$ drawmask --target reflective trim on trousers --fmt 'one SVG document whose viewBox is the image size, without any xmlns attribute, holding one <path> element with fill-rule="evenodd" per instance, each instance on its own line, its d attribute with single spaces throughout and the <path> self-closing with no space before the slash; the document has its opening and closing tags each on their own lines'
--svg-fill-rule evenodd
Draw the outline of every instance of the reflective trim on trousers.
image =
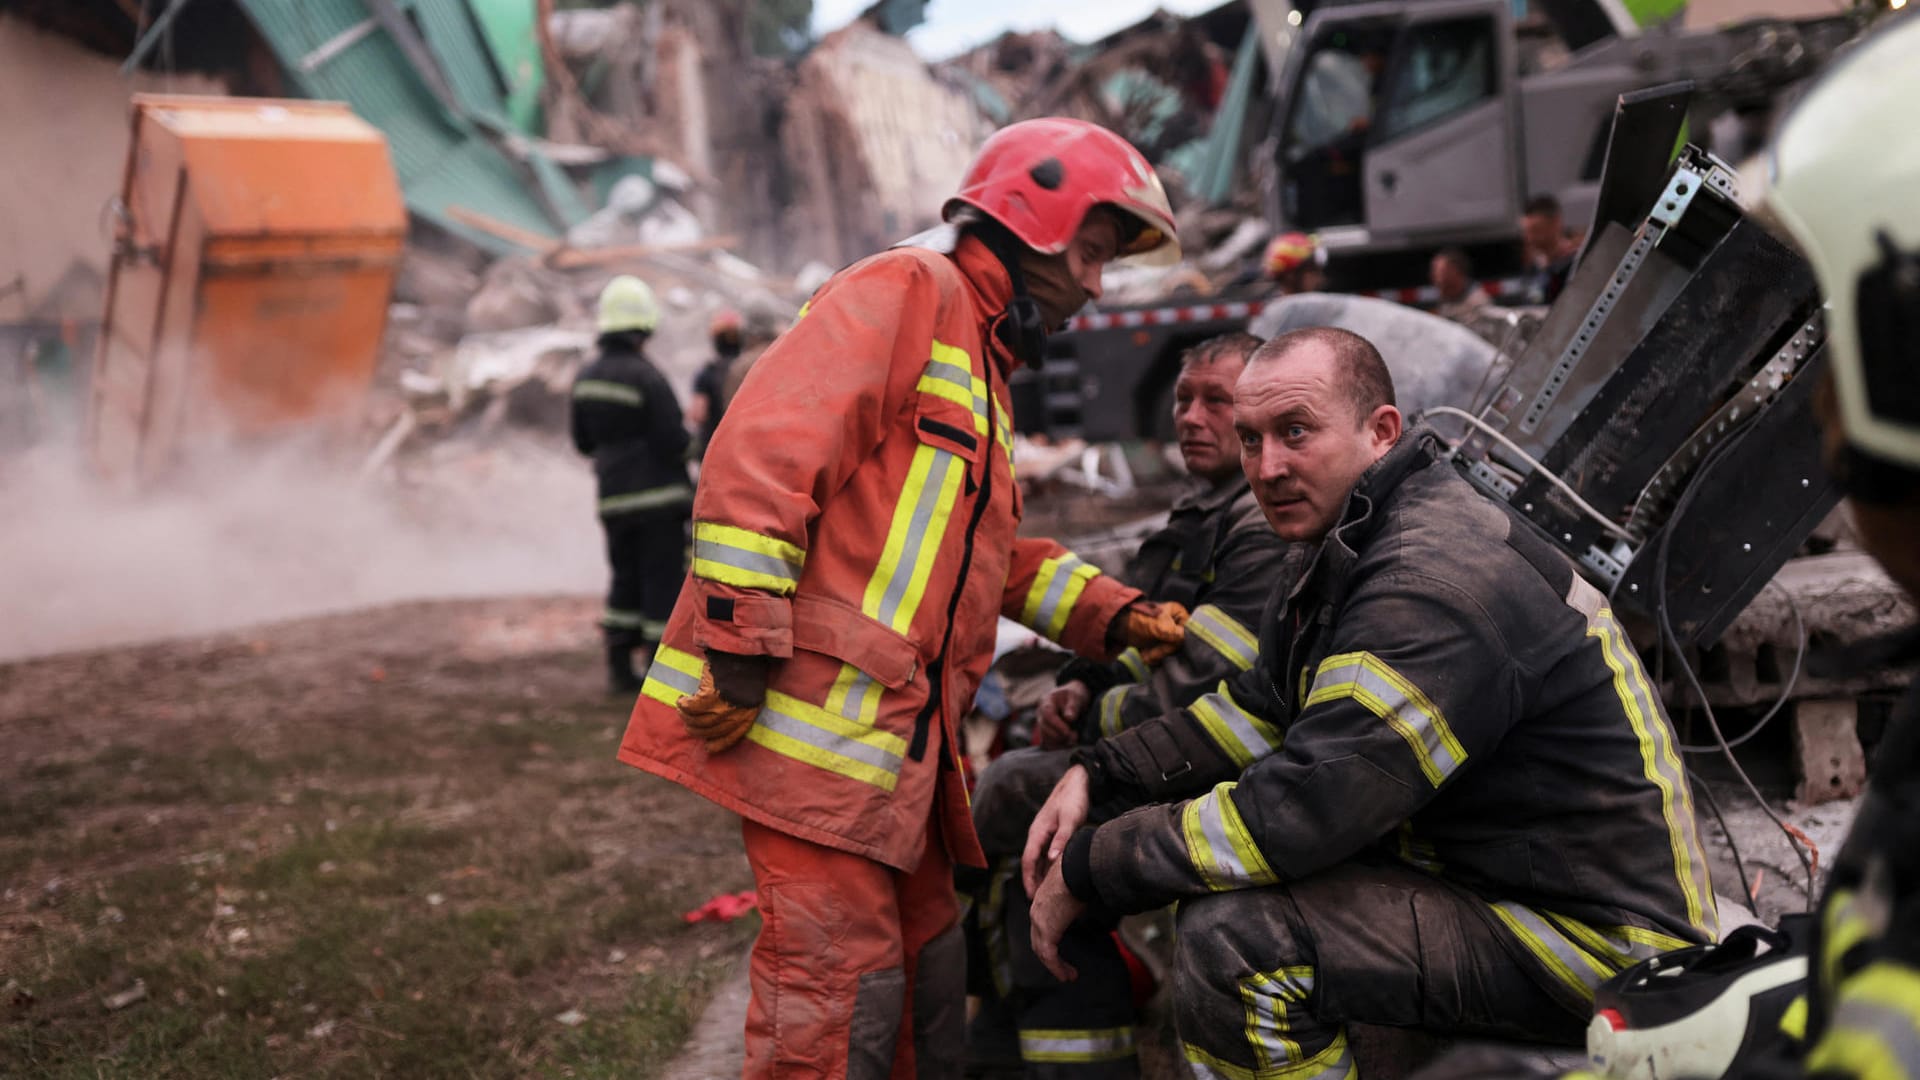
<svg viewBox="0 0 1920 1080">
<path fill-rule="evenodd" d="M 673 484 L 642 491 L 603 497 L 598 500 L 597 507 L 600 516 L 612 516 L 633 511 L 691 504 L 694 493 L 691 486 L 684 484 Z"/>
<path fill-rule="evenodd" d="M 1020 1050 L 1023 1061 L 1031 1063 L 1089 1063 L 1115 1061 L 1132 1056 L 1135 1051 L 1134 1029 L 1130 1027 L 1101 1029 L 1022 1029 L 1019 1033 Z"/>
<path fill-rule="evenodd" d="M 1344 1031 L 1340 1031 L 1327 1047 L 1303 1061 L 1266 1068 L 1242 1066 L 1225 1061 L 1190 1043 L 1182 1042 L 1183 1052 L 1195 1077 L 1201 1080 L 1356 1080 L 1356 1072 Z"/>
<path fill-rule="evenodd" d="M 1838 1002 L 1826 1031 L 1809 1053 L 1807 1063 L 1811 1073 L 1852 1076 L 1868 1080 L 1911 1080 L 1920 1073 L 1920 971 L 1891 961 L 1880 961 L 1847 978 L 1838 990 Z"/>
<path fill-rule="evenodd" d="M 1221 609 L 1212 605 L 1203 605 L 1193 610 L 1185 628 L 1188 634 L 1197 637 L 1239 670 L 1248 670 L 1255 664 L 1258 654 L 1258 640 L 1252 633 Z"/>
<path fill-rule="evenodd" d="M 1424 775 L 1436 789 L 1468 758 L 1466 752 L 1454 736 L 1438 708 L 1415 686 L 1372 653 L 1357 652 L 1330 656 L 1319 667 L 1305 705 L 1309 707 L 1329 701 L 1351 698 L 1391 725 L 1410 746 Z"/>
<path fill-rule="evenodd" d="M 692 569 L 696 577 L 744 588 L 763 589 L 784 596 L 794 592 L 805 561 L 805 550 L 777 538 L 729 525 L 696 521 L 694 525 L 694 557 Z"/>
<path fill-rule="evenodd" d="M 1595 987 L 1618 972 L 1621 965 L 1610 964 L 1588 953 L 1535 910 L 1515 903 L 1503 901 L 1489 904 L 1498 921 L 1519 939 L 1522 944 L 1553 977 L 1582 999 L 1591 1001 Z"/>
<path fill-rule="evenodd" d="M 1278 880 L 1247 828 L 1231 796 L 1236 786 L 1235 782 L 1222 782 L 1206 795 L 1189 801 L 1182 810 L 1181 819 L 1189 861 L 1199 876 L 1213 892 L 1274 884 Z"/>
<path fill-rule="evenodd" d="M 1709 871 L 1699 837 L 1690 791 L 1670 727 L 1647 681 L 1644 670 L 1609 608 L 1601 607 L 1590 621 L 1586 634 L 1599 640 L 1605 662 L 1612 674 L 1615 692 L 1638 740 L 1645 776 L 1659 789 L 1678 885 L 1685 901 L 1688 924 L 1717 938 L 1718 918 L 1713 899 Z"/>
<path fill-rule="evenodd" d="M 1304 1004 L 1314 985 L 1314 969 L 1308 966 L 1290 966 L 1268 973 L 1257 973 L 1240 982 L 1240 992 L 1245 1004 L 1247 1038 L 1261 1067 L 1268 1068 L 1302 1062 L 1306 1057 L 1297 1041 L 1291 1038 L 1292 1026 L 1288 1014 L 1288 1005 L 1300 1006 Z"/>
</svg>

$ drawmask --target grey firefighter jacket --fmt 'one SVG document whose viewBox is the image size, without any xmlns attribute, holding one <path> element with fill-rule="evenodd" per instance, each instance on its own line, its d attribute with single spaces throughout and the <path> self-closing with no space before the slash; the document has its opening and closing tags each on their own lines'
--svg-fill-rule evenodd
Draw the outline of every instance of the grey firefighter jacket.
<svg viewBox="0 0 1920 1080">
<path fill-rule="evenodd" d="M 1140 807 L 1072 840 L 1064 859 L 1068 885 L 1077 895 L 1118 911 L 1143 911 L 1184 896 L 1283 883 L 1358 856 L 1399 858 L 1481 896 L 1520 960 L 1550 993 L 1576 1006 L 1590 1001 L 1593 987 L 1629 962 L 1717 935 L 1717 912 L 1687 783 L 1670 726 L 1626 636 L 1599 592 L 1507 509 L 1477 495 L 1439 455 L 1437 440 L 1424 427 L 1413 429 L 1359 481 L 1338 526 L 1274 597 L 1260 623 L 1259 664 L 1198 701 L 1076 753 L 1091 773 L 1097 810 Z"/>
<path fill-rule="evenodd" d="M 1081 721 L 1082 741 L 1090 742 L 1161 714 L 1216 687 L 1223 679 L 1253 668 L 1258 653 L 1257 624 L 1290 547 L 1267 524 L 1246 480 L 1236 475 L 1227 484 L 1190 490 L 1173 504 L 1168 525 L 1148 538 L 1127 566 L 1122 578 L 1156 602 L 1177 602 L 1192 613 L 1184 642 L 1178 651 L 1150 669 L 1136 649 L 1129 648 L 1112 664 L 1076 659 L 1062 668 L 1059 681 L 1084 681 L 1094 697 Z"/>
<path fill-rule="evenodd" d="M 609 344 L 578 374 L 572 388 L 570 423 L 573 440 L 579 452 L 593 457 L 598 485 L 599 511 L 602 517 L 655 509 L 691 506 L 692 492 L 685 458 L 691 439 L 671 385 L 642 353 L 618 344 Z"/>
</svg>

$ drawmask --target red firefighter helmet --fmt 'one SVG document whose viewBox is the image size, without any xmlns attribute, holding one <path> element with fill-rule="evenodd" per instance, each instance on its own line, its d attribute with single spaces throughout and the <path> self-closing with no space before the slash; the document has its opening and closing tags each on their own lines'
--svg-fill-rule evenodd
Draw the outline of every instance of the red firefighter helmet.
<svg viewBox="0 0 1920 1080">
<path fill-rule="evenodd" d="M 1163 265 L 1178 261 L 1180 253 L 1172 211 L 1161 183 L 1144 157 L 1123 138 L 1090 122 L 1063 118 L 1043 118 L 1014 123 L 990 136 L 969 168 L 958 193 L 943 206 L 943 218 L 951 222 L 963 206 L 971 206 L 1003 225 L 1030 248 L 1047 255 L 1064 252 L 1092 208 L 1104 204 L 1136 220 L 1142 226 L 1120 254 L 1146 264 Z"/>
<path fill-rule="evenodd" d="M 1318 252 L 1318 244 L 1313 236 L 1300 232 L 1287 232 L 1274 237 L 1267 246 L 1264 257 L 1264 269 L 1269 277 L 1277 279 L 1316 260 Z"/>
</svg>

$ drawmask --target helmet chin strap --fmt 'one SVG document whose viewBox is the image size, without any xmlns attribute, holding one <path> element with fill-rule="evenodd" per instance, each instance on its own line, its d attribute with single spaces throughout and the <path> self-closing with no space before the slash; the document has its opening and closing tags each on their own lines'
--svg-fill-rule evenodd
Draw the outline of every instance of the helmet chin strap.
<svg viewBox="0 0 1920 1080">
<path fill-rule="evenodd" d="M 997 335 L 1019 362 L 1038 368 L 1042 365 L 1048 331 L 1046 321 L 1039 305 L 1028 292 L 1020 260 L 1026 249 L 1025 245 L 1000 223 L 981 215 L 971 223 L 973 231 L 1001 263 L 1009 275 L 1012 296 L 996 330 Z"/>
</svg>

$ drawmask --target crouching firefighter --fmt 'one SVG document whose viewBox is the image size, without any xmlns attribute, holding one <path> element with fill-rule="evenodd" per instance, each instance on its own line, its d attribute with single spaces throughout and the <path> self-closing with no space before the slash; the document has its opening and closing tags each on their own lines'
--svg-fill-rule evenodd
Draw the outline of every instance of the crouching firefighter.
<svg viewBox="0 0 1920 1080">
<path fill-rule="evenodd" d="M 1182 640 L 1178 620 L 1050 541 L 1015 537 L 1023 503 L 1014 481 L 1008 379 L 1018 361 L 1039 362 L 1046 332 L 1100 293 L 1103 267 L 1120 256 L 1178 258 L 1171 211 L 1152 168 L 1126 141 L 1089 123 L 1048 119 L 1014 124 L 990 138 L 942 214 L 949 225 L 844 269 L 816 293 L 793 326 L 760 357 L 728 406 L 727 436 L 709 449 L 693 514 L 694 560 L 619 751 L 622 761 L 673 780 L 739 814 L 764 918 L 751 963 L 745 1073 L 755 1077 L 958 1076 L 963 1049 L 965 972 L 952 867 L 983 864 L 967 808 L 956 729 L 989 662 L 1002 613 L 1092 659 Z"/>
<path fill-rule="evenodd" d="M 686 529 L 694 496 L 684 458 L 691 439 L 672 388 L 644 354 L 645 343 L 659 323 L 659 308 L 651 289 L 636 277 L 621 275 L 606 284 L 598 301 L 599 355 L 578 374 L 571 393 L 571 432 L 577 450 L 593 457 L 598 487 L 598 511 L 606 540 L 612 579 L 602 620 L 612 692 L 633 693 L 641 687 L 632 661 L 635 649 L 651 650 L 659 643 L 685 571 Z"/>
</svg>

